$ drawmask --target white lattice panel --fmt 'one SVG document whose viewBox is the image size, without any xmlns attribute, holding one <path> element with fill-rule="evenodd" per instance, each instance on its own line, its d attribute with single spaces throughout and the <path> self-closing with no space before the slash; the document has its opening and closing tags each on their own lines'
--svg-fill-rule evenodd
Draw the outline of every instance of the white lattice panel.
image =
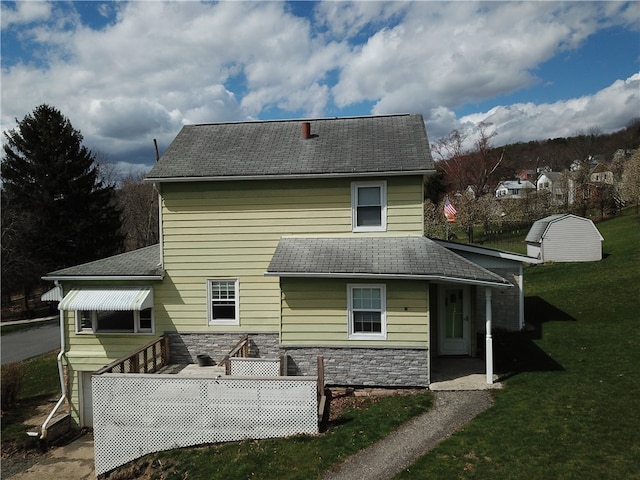
<svg viewBox="0 0 640 480">
<path fill-rule="evenodd" d="M 230 364 L 230 374 L 233 376 L 249 376 L 272 377 L 276 377 L 280 375 L 280 359 L 275 359 L 249 358 L 235 357 L 229 358 Z"/>
<path fill-rule="evenodd" d="M 279 437 L 300 434 L 318 434 L 316 378 L 310 377 L 247 378 L 221 377 L 216 379 L 183 377 L 171 375 L 119 374 L 95 375 L 92 381 L 96 474 L 102 474 L 143 455 L 163 450 L 207 443 Z"/>
</svg>

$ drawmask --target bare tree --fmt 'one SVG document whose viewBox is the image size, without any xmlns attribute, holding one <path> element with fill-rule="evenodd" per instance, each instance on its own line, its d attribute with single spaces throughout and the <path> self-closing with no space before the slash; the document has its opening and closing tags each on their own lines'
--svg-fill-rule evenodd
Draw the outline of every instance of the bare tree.
<svg viewBox="0 0 640 480">
<path fill-rule="evenodd" d="M 601 129 L 598 127 L 592 127 L 587 130 L 579 130 L 575 132 L 573 140 L 574 152 L 578 160 L 585 161 L 597 153 L 595 150 L 599 144 L 599 141 L 603 134 Z"/>
<path fill-rule="evenodd" d="M 158 210 L 158 196 L 152 184 L 143 182 L 143 174 L 130 174 L 120 180 L 120 186 L 117 191 L 118 202 L 123 212 L 123 230 L 125 237 L 125 250 L 130 251 L 157 243 L 159 239 Z"/>
<path fill-rule="evenodd" d="M 431 144 L 432 151 L 438 156 L 436 166 L 443 172 L 443 179 L 444 183 L 448 184 L 450 190 L 461 191 L 465 189 L 468 184 L 468 177 L 464 173 L 466 168 L 467 158 L 465 150 L 463 145 L 466 140 L 466 136 L 457 130 L 453 130 L 448 136 L 438 139 L 436 143 Z"/>
<path fill-rule="evenodd" d="M 498 182 L 497 174 L 505 156 L 504 150 L 497 152 L 491 145 L 492 140 L 498 133 L 494 131 L 490 132 L 490 123 L 482 122 L 477 126 L 478 132 L 478 137 L 472 150 L 467 151 L 463 148 L 467 137 L 454 129 L 447 137 L 442 137 L 431 147 L 439 159 L 437 165 L 445 174 L 444 183 L 448 185 L 450 191 L 462 192 L 471 185 L 479 195 L 486 193 L 493 184 Z"/>
</svg>

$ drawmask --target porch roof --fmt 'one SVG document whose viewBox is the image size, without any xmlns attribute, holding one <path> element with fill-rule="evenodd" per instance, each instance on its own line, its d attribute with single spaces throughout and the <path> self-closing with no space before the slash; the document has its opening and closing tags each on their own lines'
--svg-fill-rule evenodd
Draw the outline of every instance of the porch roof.
<svg viewBox="0 0 640 480">
<path fill-rule="evenodd" d="M 281 238 L 265 275 L 285 277 L 301 277 L 397 279 L 435 280 L 439 281 L 500 287 L 512 287 L 511 283 L 493 272 L 489 271 L 424 237 L 410 237 L 313 238 Z"/>
<path fill-rule="evenodd" d="M 102 259 L 62 269 L 50 273 L 43 277 L 44 280 L 162 280 L 164 273 L 160 259 L 160 246 L 156 244 L 147 247 Z"/>
</svg>

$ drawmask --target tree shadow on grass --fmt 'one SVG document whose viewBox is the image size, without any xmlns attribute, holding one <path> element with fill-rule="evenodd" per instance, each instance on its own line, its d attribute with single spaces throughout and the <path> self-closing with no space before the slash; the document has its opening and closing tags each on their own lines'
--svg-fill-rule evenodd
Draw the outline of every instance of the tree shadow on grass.
<svg viewBox="0 0 640 480">
<path fill-rule="evenodd" d="M 493 336 L 494 340 L 495 362 L 496 371 L 504 373 L 502 380 L 523 372 L 552 371 L 561 371 L 565 369 L 534 342 L 542 337 L 542 331 L 544 323 L 552 321 L 576 321 L 575 318 L 539 297 L 525 297 L 525 330 L 521 332 L 515 332 L 497 331 Z"/>
</svg>

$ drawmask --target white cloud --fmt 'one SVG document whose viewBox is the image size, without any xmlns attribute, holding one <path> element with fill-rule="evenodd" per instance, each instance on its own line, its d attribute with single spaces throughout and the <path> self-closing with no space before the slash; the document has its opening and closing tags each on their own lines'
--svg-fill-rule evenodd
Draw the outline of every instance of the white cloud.
<svg viewBox="0 0 640 480">
<path fill-rule="evenodd" d="M 433 111 L 430 118 L 426 122 L 431 132 L 440 132 L 434 140 L 448 134 L 453 128 L 443 131 L 448 122 L 467 135 L 467 148 L 472 145 L 476 128 L 480 121 L 491 124 L 490 131 L 496 131 L 498 135 L 494 139 L 494 144 L 499 145 L 518 142 L 573 136 L 577 131 L 596 128 L 605 133 L 610 133 L 619 129 L 631 119 L 639 116 L 640 96 L 640 72 L 623 81 L 619 80 L 591 96 L 568 99 L 549 104 L 520 103 L 495 107 L 488 111 L 465 116 L 459 119 L 452 118 L 452 112 Z M 444 116 L 447 121 L 440 120 Z"/>
<path fill-rule="evenodd" d="M 339 1 L 329 1 L 318 4 L 315 14 L 318 24 L 326 27 L 330 35 L 340 38 L 350 38 L 358 35 L 364 29 L 371 25 L 383 25 L 394 19 L 398 19 L 408 8 L 409 2 L 401 2 L 357 1 L 353 2 Z"/>
<path fill-rule="evenodd" d="M 355 105 L 374 105 L 369 113 L 424 112 L 432 141 L 456 128 L 467 129 L 486 117 L 495 124 L 501 141 L 514 141 L 532 134 L 544 138 L 596 125 L 604 129 L 620 127 L 638 101 L 636 80 L 620 81 L 588 97 L 549 104 L 522 103 L 497 107 L 493 110 L 457 119 L 454 110 L 460 106 L 527 89 L 540 82 L 538 67 L 561 52 L 573 50 L 599 29 L 617 25 L 639 28 L 633 6 L 612 2 L 516 2 L 327 2 L 316 5 L 312 17 L 295 16 L 293 7 L 283 2 L 155 2 L 101 3 L 95 9 L 109 21 L 97 31 L 83 24 L 72 3 L 17 2 L 15 9 L 2 4 L 2 24 L 21 31 L 15 38 L 27 39 L 38 55 L 37 61 L 16 62 L 2 67 L 2 128 L 6 129 L 43 102 L 59 108 L 83 134 L 88 147 L 133 163 L 147 161 L 153 137 L 166 146 L 183 124 L 263 118 L 278 110 L 309 117 L 346 112 Z"/>
<path fill-rule="evenodd" d="M 389 29 L 382 29 L 373 34 L 361 48 L 354 50 L 340 76 L 340 81 L 332 90 L 338 106 L 366 100 L 377 101 L 372 113 L 388 113 L 411 110 L 417 106 L 425 111 L 437 106 L 456 107 L 468 102 L 475 102 L 528 87 L 539 81 L 533 73 L 539 64 L 551 58 L 560 49 L 573 48 L 594 31 L 597 25 L 597 18 L 590 16 L 598 10 L 578 3 L 554 4 L 543 2 L 509 3 L 497 2 L 482 3 L 473 2 L 414 2 L 401 24 Z"/>
<path fill-rule="evenodd" d="M 14 7 L 9 6 L 6 2 L 2 2 L 1 7 L 1 28 L 4 29 L 14 25 L 27 24 L 46 19 L 51 15 L 51 4 L 44 2 L 21 1 L 14 4 Z"/>
</svg>

